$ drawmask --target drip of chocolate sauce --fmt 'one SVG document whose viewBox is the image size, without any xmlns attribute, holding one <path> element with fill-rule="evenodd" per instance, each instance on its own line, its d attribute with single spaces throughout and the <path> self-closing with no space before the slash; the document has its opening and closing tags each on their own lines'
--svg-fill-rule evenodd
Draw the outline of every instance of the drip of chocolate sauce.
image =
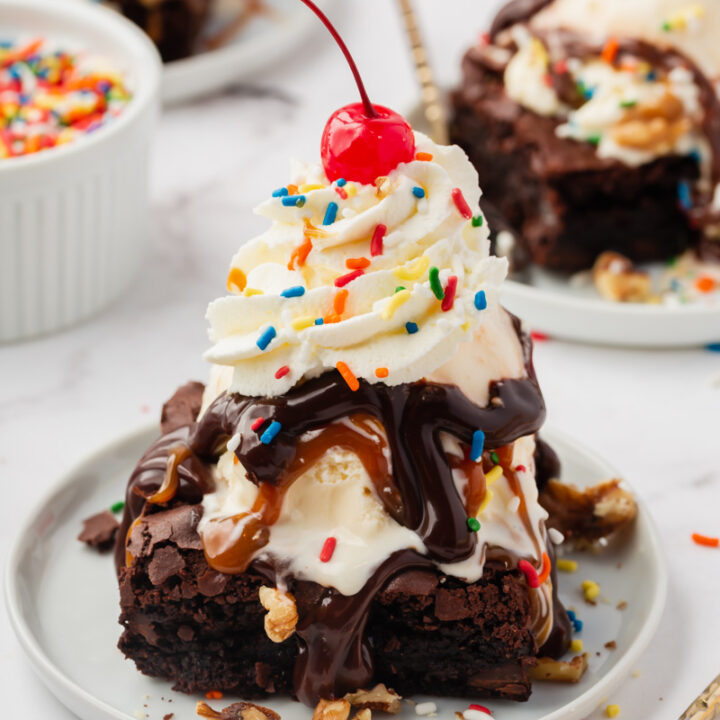
<svg viewBox="0 0 720 720">
<path fill-rule="evenodd" d="M 238 432 L 241 439 L 235 453 L 249 477 L 260 489 L 257 515 L 263 518 L 248 546 L 262 539 L 262 529 L 276 520 L 285 490 L 330 444 L 360 449 L 361 462 L 370 463 L 357 432 L 347 425 L 354 422 L 366 438 L 374 423 L 382 424 L 391 462 L 366 468 L 376 481 L 377 493 L 393 517 L 419 534 L 428 550 L 425 556 L 410 550 L 398 551 L 383 562 L 360 592 L 350 597 L 312 582 L 285 577 L 297 598 L 300 620 L 296 629 L 300 647 L 294 674 L 295 693 L 300 700 L 313 706 L 320 698 L 339 697 L 352 690 L 370 686 L 374 673 L 373 654 L 364 633 L 369 608 L 378 592 L 400 571 L 435 567 L 436 563 L 452 563 L 469 557 L 475 549 L 476 535 L 467 528 L 466 499 L 459 496 L 453 479 L 451 463 L 441 447 L 441 433 L 449 433 L 468 446 L 476 429 L 484 430 L 487 450 L 504 448 L 518 438 L 538 432 L 546 412 L 532 364 L 531 341 L 521 332 L 519 321 L 513 317 L 514 326 L 523 346 L 527 377 L 491 383 L 489 404 L 483 408 L 470 401 L 456 386 L 422 382 L 393 386 L 363 382 L 354 393 L 335 372 L 302 383 L 280 398 L 255 398 L 229 394 L 220 395 L 196 424 L 179 428 L 161 437 L 142 458 L 129 481 L 124 519 L 116 550 L 117 570 L 125 566 L 125 539 L 133 523 L 144 514 L 163 509 L 149 501 L 165 481 L 168 463 L 181 445 L 193 451 L 177 463 L 177 493 L 172 502 L 197 503 L 214 488 L 209 468 L 224 451 L 227 441 Z M 558 601 L 553 583 L 554 616 L 551 648 L 556 656 L 567 648 L 567 617 Z M 275 585 L 278 575 L 286 572 L 281 559 L 264 557 L 251 565 Z M 513 569 L 518 562 L 502 549 L 487 548 L 486 559 L 504 557 L 504 568 Z M 281 423 L 281 432 L 267 445 L 259 437 L 272 420 Z M 229 561 L 230 572 L 246 567 L 244 551 Z M 259 416 L 265 419 L 258 432 L 251 427 Z M 484 488 L 475 488 L 478 502 Z"/>
<path fill-rule="evenodd" d="M 489 33 L 490 38 L 494 39 L 497 34 L 510 27 L 519 23 L 527 21 L 553 2 L 553 0 L 511 0 L 498 11 L 492 23 Z"/>
</svg>

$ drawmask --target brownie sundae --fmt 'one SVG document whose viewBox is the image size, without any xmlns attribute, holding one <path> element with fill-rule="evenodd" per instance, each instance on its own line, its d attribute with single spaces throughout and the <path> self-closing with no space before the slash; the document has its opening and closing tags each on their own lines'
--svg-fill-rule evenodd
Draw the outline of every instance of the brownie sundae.
<svg viewBox="0 0 720 720">
<path fill-rule="evenodd" d="M 705 259 L 720 257 L 720 192 L 720 107 L 713 82 L 720 69 L 720 54 L 715 37 L 720 18 L 720 9 L 711 2 L 688 3 L 677 0 L 646 0 L 639 2 L 580 0 L 514 0 L 500 10 L 488 34 L 464 56 L 462 85 L 453 94 L 452 139 L 467 151 L 489 200 L 517 232 L 518 241 L 535 264 L 565 273 L 588 269 L 607 251 L 596 271 L 607 296 L 625 300 L 648 295 L 641 278 L 624 276 L 635 271 L 634 263 L 671 259 L 689 248 Z"/>
</svg>

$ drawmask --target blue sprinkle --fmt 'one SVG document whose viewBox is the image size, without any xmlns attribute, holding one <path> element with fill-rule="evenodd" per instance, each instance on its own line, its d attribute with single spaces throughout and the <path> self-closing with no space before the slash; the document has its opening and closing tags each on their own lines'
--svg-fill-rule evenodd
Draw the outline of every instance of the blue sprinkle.
<svg viewBox="0 0 720 720">
<path fill-rule="evenodd" d="M 573 628 L 574 632 L 578 633 L 582 631 L 583 627 L 583 621 L 576 619 L 573 623 Z"/>
<path fill-rule="evenodd" d="M 692 200 L 690 184 L 686 181 L 680 181 L 677 188 L 678 198 L 681 207 L 686 211 L 692 209 Z"/>
<path fill-rule="evenodd" d="M 323 225 L 330 225 L 335 222 L 338 209 L 338 205 L 334 202 L 330 202 L 327 207 L 323 222 Z"/>
<path fill-rule="evenodd" d="M 342 187 L 346 185 L 347 181 L 345 178 L 340 178 L 336 180 L 336 184 L 338 187 Z"/>
<path fill-rule="evenodd" d="M 272 192 L 272 197 L 283 197 L 288 196 L 288 191 L 287 187 L 281 187 Z"/>
<path fill-rule="evenodd" d="M 286 289 L 281 292 L 281 296 L 285 298 L 289 298 L 300 297 L 305 294 L 305 288 L 302 286 L 293 286 Z"/>
<path fill-rule="evenodd" d="M 417 333 L 419 329 L 417 324 L 414 322 L 409 322 L 405 323 L 406 330 L 408 334 L 413 334 Z"/>
<path fill-rule="evenodd" d="M 270 444 L 280 431 L 283 426 L 278 422 L 274 420 L 262 434 L 260 438 L 261 443 L 266 445 Z"/>
<path fill-rule="evenodd" d="M 315 324 L 316 326 L 323 325 L 324 323 L 324 319 L 321 317 L 315 319 Z"/>
<path fill-rule="evenodd" d="M 650 82 L 653 82 L 657 80 L 657 72 L 654 70 L 652 70 L 648 72 L 646 76 L 646 80 Z"/>
<path fill-rule="evenodd" d="M 476 293 L 474 299 L 474 303 L 475 307 L 479 312 L 487 308 L 487 301 L 485 291 L 481 290 Z"/>
<path fill-rule="evenodd" d="M 305 205 L 306 199 L 304 195 L 297 195 L 293 196 L 288 196 L 282 197 L 281 203 L 285 206 L 291 206 L 302 207 Z"/>
<path fill-rule="evenodd" d="M 257 340 L 256 343 L 260 350 L 263 351 L 267 348 L 270 343 L 276 336 L 276 331 L 273 326 L 269 326 L 260 336 Z"/>
<path fill-rule="evenodd" d="M 573 610 L 567 609 L 566 612 L 570 621 L 575 622 L 577 618 L 576 619 L 576 614 Z"/>
<path fill-rule="evenodd" d="M 479 462 L 482 458 L 483 451 L 484 449 L 485 435 L 482 430 L 478 430 L 473 433 L 470 455 L 470 459 L 474 462 Z"/>
<path fill-rule="evenodd" d="M 712 352 L 716 352 L 720 353 L 720 342 L 715 342 L 717 343 L 711 343 L 706 346 L 706 349 Z"/>
<path fill-rule="evenodd" d="M 413 194 L 416 198 L 421 199 L 425 197 L 425 191 L 422 187 L 416 186 L 411 190 Z"/>
</svg>

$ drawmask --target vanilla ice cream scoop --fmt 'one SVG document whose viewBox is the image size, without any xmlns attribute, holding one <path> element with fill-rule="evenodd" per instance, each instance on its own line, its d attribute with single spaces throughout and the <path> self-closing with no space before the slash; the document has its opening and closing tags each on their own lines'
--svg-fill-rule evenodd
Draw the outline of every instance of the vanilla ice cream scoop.
<svg viewBox="0 0 720 720">
<path fill-rule="evenodd" d="M 552 29 L 561 27 L 581 32 L 601 43 L 610 36 L 640 39 L 662 46 L 672 46 L 687 55 L 711 78 L 720 77 L 720 44 L 717 39 L 720 28 L 720 4 L 714 0 L 555 0 L 532 18 L 531 27 L 538 29 Z"/>
</svg>

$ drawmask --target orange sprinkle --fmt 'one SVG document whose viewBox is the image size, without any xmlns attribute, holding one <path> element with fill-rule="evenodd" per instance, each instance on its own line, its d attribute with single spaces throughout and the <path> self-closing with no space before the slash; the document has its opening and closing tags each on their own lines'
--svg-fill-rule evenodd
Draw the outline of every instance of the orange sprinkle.
<svg viewBox="0 0 720 720">
<path fill-rule="evenodd" d="M 337 315 L 342 315 L 345 309 L 346 302 L 349 292 L 347 289 L 343 288 L 343 289 L 337 291 L 334 298 L 334 310 Z"/>
<path fill-rule="evenodd" d="M 287 187 L 289 197 L 297 194 L 298 192 L 298 186 L 293 184 L 289 184 Z"/>
<path fill-rule="evenodd" d="M 220 691 L 216 690 L 211 690 L 206 693 L 206 698 L 209 699 L 213 699 L 217 700 L 222 699 L 223 695 L 224 694 Z"/>
<path fill-rule="evenodd" d="M 245 273 L 238 268 L 233 267 L 228 274 L 227 283 L 227 291 L 232 292 L 234 286 L 240 293 L 245 289 L 247 281 Z"/>
<path fill-rule="evenodd" d="M 702 546 L 716 548 L 720 547 L 720 538 L 709 537 L 696 533 L 692 534 L 692 540 L 697 544 Z"/>
<path fill-rule="evenodd" d="M 289 270 L 293 270 L 296 263 L 298 267 L 304 265 L 307 258 L 313 246 L 310 238 L 306 238 L 304 242 L 293 250 L 287 266 Z"/>
<path fill-rule="evenodd" d="M 376 368 L 375 373 L 376 377 L 381 378 L 385 378 L 388 376 L 389 372 L 388 368 L 384 367 L 380 367 Z"/>
<path fill-rule="evenodd" d="M 716 281 L 711 276 L 707 275 L 703 275 L 698 277 L 695 281 L 695 286 L 698 291 L 704 293 L 708 293 L 714 290 L 716 286 Z"/>
<path fill-rule="evenodd" d="M 349 387 L 353 392 L 359 390 L 359 381 L 344 361 L 339 361 L 335 364 L 337 369 Z"/>
<path fill-rule="evenodd" d="M 340 322 L 341 318 L 339 314 L 335 313 L 331 313 L 323 317 L 323 324 L 332 324 Z"/>
<path fill-rule="evenodd" d="M 540 574 L 538 578 L 539 583 L 542 584 L 547 580 L 550 575 L 551 569 L 551 564 L 550 559 L 547 553 L 543 552 L 542 558 L 543 562 L 542 569 Z"/>
<path fill-rule="evenodd" d="M 358 258 L 350 258 L 346 259 L 346 267 L 349 269 L 362 269 L 367 268 L 370 264 L 370 260 L 364 257 Z"/>
<path fill-rule="evenodd" d="M 234 454 L 233 455 L 233 464 L 237 465 L 239 462 L 239 461 L 238 457 Z"/>
<path fill-rule="evenodd" d="M 431 153 L 423 152 L 417 152 L 415 156 L 415 159 L 419 161 L 428 161 L 428 162 L 433 160 L 433 156 Z"/>
<path fill-rule="evenodd" d="M 602 51 L 601 57 L 604 62 L 611 64 L 615 61 L 619 48 L 619 41 L 615 38 L 609 38 L 605 44 Z"/>
<path fill-rule="evenodd" d="M 309 218 L 303 218 L 304 228 L 304 235 L 306 238 L 321 237 L 327 237 L 328 233 L 321 229 L 316 227 L 310 222 Z"/>
</svg>

